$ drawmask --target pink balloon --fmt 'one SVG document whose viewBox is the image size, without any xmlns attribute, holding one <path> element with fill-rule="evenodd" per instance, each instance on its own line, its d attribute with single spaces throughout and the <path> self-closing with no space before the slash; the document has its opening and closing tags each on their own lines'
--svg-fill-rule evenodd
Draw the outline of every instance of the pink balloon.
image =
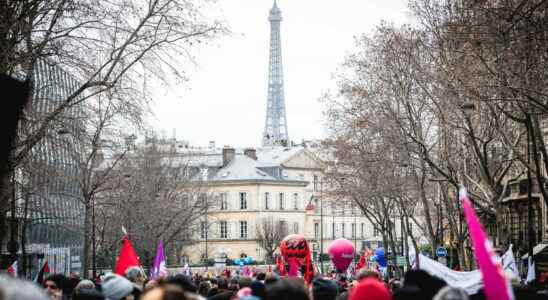
<svg viewBox="0 0 548 300">
<path fill-rule="evenodd" d="M 354 257 L 354 247 L 352 242 L 348 240 L 344 239 L 337 239 L 331 243 L 328 249 L 328 252 L 333 263 L 337 270 L 344 273 L 347 269 L 352 261 Z"/>
</svg>

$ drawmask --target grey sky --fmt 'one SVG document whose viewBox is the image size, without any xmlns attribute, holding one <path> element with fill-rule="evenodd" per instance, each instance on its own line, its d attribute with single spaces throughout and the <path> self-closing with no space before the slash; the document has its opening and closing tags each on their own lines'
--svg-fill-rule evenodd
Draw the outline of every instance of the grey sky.
<svg viewBox="0 0 548 300">
<path fill-rule="evenodd" d="M 154 116 L 149 121 L 155 128 L 170 137 L 175 129 L 177 138 L 187 140 L 197 146 L 204 146 L 213 139 L 218 146 L 229 145 L 240 147 L 260 145 L 265 120 L 268 70 L 269 30 L 268 13 L 274 1 L 268 0 L 218 0 L 212 15 L 220 15 L 227 23 L 232 33 L 199 50 L 196 54 L 197 66 L 190 65 L 187 70 L 190 81 L 155 94 Z M 282 11 L 283 20 L 281 27 L 286 108 L 289 138 L 299 143 L 302 139 L 320 138 L 324 136 L 322 110 L 318 100 L 323 94 L 336 86 L 332 76 L 346 55 L 354 49 L 354 37 L 363 33 L 370 33 L 382 19 L 397 24 L 408 22 L 407 0 L 278 0 L 278 5 Z"/>
</svg>

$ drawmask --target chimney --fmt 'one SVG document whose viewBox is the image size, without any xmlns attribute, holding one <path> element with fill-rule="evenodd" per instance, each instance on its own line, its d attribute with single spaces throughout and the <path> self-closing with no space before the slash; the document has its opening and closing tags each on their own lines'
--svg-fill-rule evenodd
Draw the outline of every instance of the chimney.
<svg viewBox="0 0 548 300">
<path fill-rule="evenodd" d="M 225 146 L 222 150 L 223 163 L 223 167 L 227 165 L 235 156 L 235 149 L 231 147 L 227 146 Z"/>
<path fill-rule="evenodd" d="M 245 155 L 254 160 L 257 160 L 256 149 L 252 148 L 246 148 L 248 149 L 244 149 L 244 155 Z"/>
</svg>

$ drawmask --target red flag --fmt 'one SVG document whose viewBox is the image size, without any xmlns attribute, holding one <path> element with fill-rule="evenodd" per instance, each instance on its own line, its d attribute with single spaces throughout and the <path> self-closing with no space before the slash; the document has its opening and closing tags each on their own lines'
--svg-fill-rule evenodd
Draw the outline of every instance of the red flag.
<svg viewBox="0 0 548 300">
<path fill-rule="evenodd" d="M 16 261 L 11 265 L 9 266 L 7 270 L 8 274 L 14 277 L 18 277 L 18 262 Z"/>
<path fill-rule="evenodd" d="M 129 239 L 125 234 L 122 247 L 116 263 L 115 269 L 115 273 L 124 276 L 126 270 L 130 267 L 138 266 L 136 267 L 142 266 Z"/>
<path fill-rule="evenodd" d="M 357 264 L 356 263 L 356 267 L 355 270 L 357 271 L 361 269 L 366 266 L 366 260 L 365 253 L 366 255 L 365 251 L 360 257 L 360 258 Z"/>
</svg>

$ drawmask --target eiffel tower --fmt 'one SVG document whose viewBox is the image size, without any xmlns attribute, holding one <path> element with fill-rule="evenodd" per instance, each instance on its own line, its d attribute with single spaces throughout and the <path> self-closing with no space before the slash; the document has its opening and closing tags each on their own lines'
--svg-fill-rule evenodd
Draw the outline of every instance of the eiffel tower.
<svg viewBox="0 0 548 300">
<path fill-rule="evenodd" d="M 270 11 L 269 19 L 271 30 L 270 48 L 269 71 L 267 108 L 262 144 L 264 146 L 287 145 L 289 141 L 285 108 L 283 81 L 283 74 L 281 48 L 280 24 L 282 20 L 281 11 L 277 5 L 276 0 L 274 0 L 274 4 Z"/>
</svg>

